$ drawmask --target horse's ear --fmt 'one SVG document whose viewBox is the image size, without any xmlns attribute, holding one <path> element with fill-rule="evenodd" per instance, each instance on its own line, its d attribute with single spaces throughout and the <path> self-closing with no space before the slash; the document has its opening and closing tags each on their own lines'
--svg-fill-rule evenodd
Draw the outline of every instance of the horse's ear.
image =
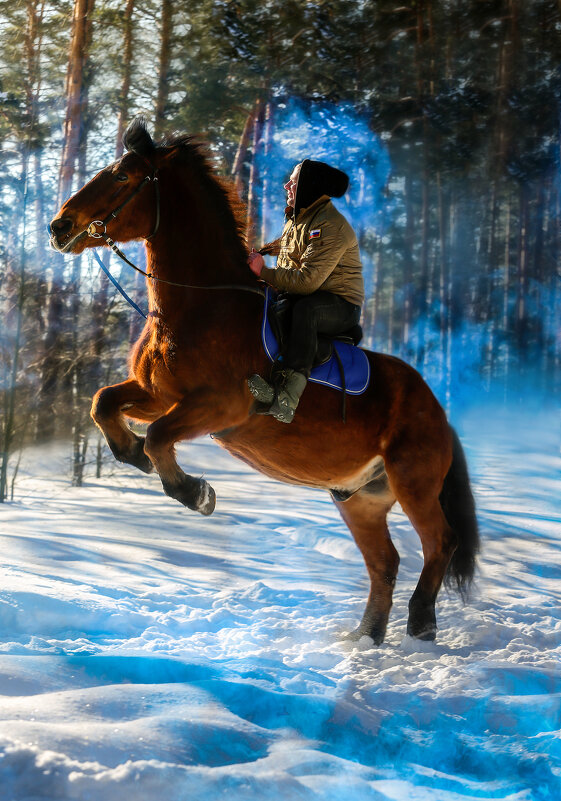
<svg viewBox="0 0 561 801">
<path fill-rule="evenodd" d="M 138 116 L 130 123 L 123 136 L 123 145 L 127 151 L 131 151 L 143 157 L 148 157 L 155 151 L 155 145 L 147 129 L 147 122 L 144 117 Z"/>
</svg>

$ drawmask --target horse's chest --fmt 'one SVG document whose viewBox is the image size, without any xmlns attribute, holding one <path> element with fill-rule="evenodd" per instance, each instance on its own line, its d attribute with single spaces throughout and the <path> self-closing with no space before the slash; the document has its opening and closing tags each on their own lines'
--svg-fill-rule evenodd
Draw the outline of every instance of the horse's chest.
<svg viewBox="0 0 561 801">
<path fill-rule="evenodd" d="M 175 345 L 171 341 L 162 343 L 148 343 L 134 355 L 131 366 L 135 377 L 144 389 L 152 394 L 161 396 L 170 394 L 174 396 L 177 392 L 177 354 Z"/>
</svg>

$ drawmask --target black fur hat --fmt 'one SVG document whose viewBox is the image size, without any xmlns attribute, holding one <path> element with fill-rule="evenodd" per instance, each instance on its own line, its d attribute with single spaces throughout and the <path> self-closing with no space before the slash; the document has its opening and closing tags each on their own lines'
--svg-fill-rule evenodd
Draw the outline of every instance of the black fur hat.
<svg viewBox="0 0 561 801">
<path fill-rule="evenodd" d="M 346 173 L 323 162 L 305 159 L 301 164 L 295 201 L 294 214 L 297 215 L 300 210 L 309 206 L 324 194 L 330 197 L 342 197 L 348 189 L 349 178 Z"/>
</svg>

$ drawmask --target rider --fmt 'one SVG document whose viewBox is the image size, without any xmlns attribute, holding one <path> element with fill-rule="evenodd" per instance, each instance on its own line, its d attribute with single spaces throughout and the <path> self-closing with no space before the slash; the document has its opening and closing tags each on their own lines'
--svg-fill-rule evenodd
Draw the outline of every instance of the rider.
<svg viewBox="0 0 561 801">
<path fill-rule="evenodd" d="M 358 324 L 364 296 L 362 269 L 356 235 L 350 224 L 331 202 L 330 197 L 342 197 L 348 188 L 349 178 L 345 173 L 325 163 L 307 159 L 295 166 L 284 188 L 287 193 L 286 223 L 281 237 L 263 248 L 262 252 L 278 256 L 275 269 L 266 267 L 262 255 L 254 251 L 249 254 L 248 262 L 251 270 L 270 285 L 292 296 L 292 317 L 287 349 L 282 357 L 280 378 L 275 376 L 276 390 L 260 376 L 254 375 L 247 381 L 251 392 L 260 402 L 272 404 L 267 413 L 286 424 L 291 422 L 311 371 L 317 349 L 317 334 L 335 336 Z"/>
</svg>

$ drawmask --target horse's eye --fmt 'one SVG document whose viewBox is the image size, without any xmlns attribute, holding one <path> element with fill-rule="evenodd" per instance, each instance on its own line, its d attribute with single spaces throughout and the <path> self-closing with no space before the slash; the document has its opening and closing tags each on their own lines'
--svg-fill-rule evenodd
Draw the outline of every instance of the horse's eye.
<svg viewBox="0 0 561 801">
<path fill-rule="evenodd" d="M 120 182 L 124 182 L 128 180 L 128 175 L 123 172 L 119 172 L 115 174 L 115 179 Z"/>
</svg>

